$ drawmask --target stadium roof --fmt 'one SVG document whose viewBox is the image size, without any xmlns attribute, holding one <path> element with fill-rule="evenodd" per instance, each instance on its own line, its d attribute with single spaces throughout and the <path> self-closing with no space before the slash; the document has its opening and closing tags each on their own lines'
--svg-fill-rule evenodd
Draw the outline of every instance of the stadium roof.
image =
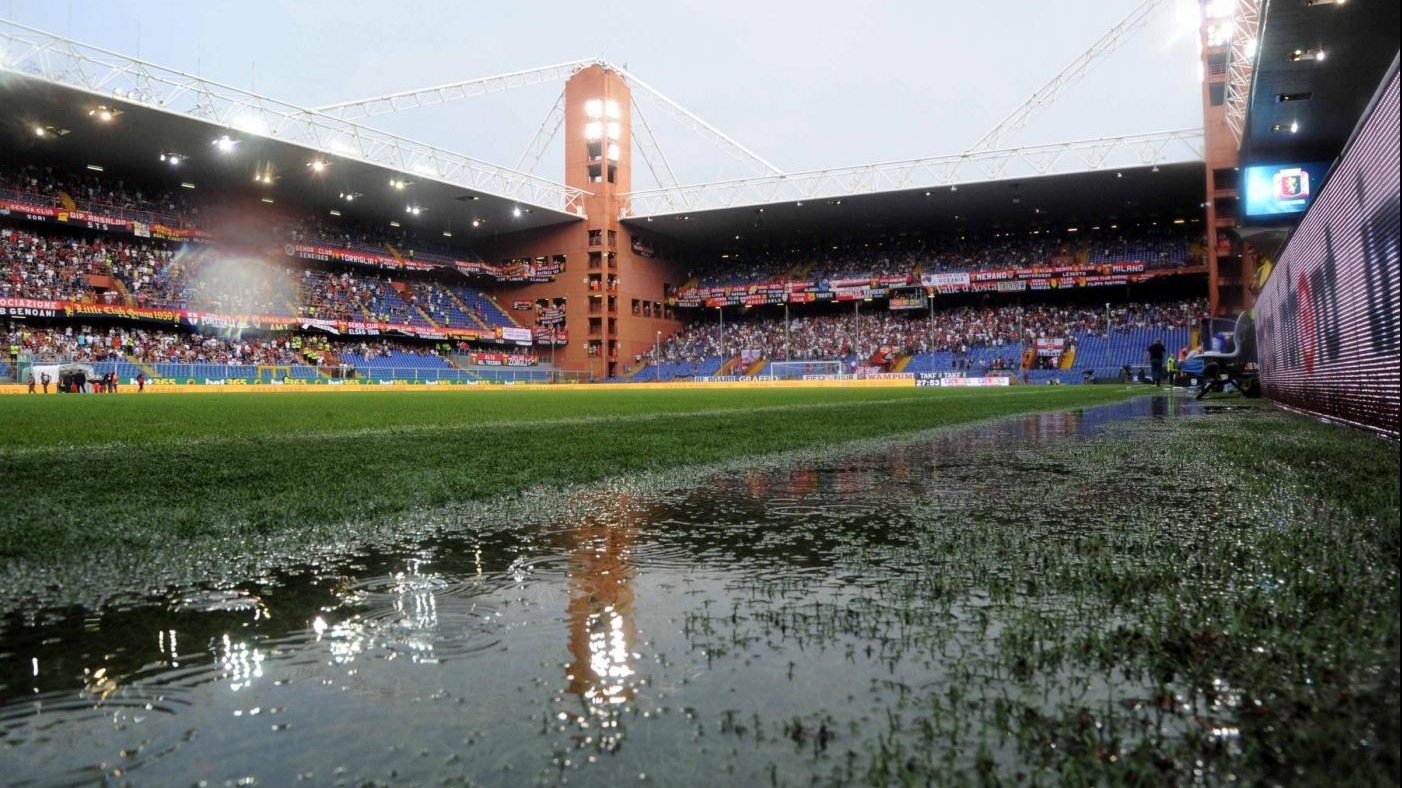
<svg viewBox="0 0 1402 788">
<path fill-rule="evenodd" d="M 986 180 L 933 188 L 921 188 L 689 212 L 628 219 L 624 223 L 684 242 L 720 248 L 769 244 L 800 243 L 807 239 L 830 238 L 915 229 L 968 228 L 977 230 L 1047 226 L 1064 228 L 1087 222 L 1200 220 L 1205 175 L 1201 160 L 1014 179 Z"/>
<path fill-rule="evenodd" d="M 44 147 L 44 156 L 151 176 L 162 168 L 161 154 L 177 153 L 181 158 L 171 185 L 193 183 L 197 188 L 248 189 L 257 170 L 273 173 L 269 197 L 371 218 L 403 218 L 411 205 L 421 210 L 414 220 L 427 229 L 471 230 L 474 218 L 483 232 L 515 231 L 573 220 L 581 191 L 548 180 L 473 159 L 307 109 L 0 20 L 0 144 L 17 153 Z M 230 150 L 222 151 L 211 143 L 227 136 Z M 391 187 L 391 180 L 409 182 L 404 190 Z M 339 195 L 354 194 L 353 208 Z"/>
<path fill-rule="evenodd" d="M 1399 7 L 1397 0 L 1357 0 L 1316 2 L 1275 0 L 1264 4 L 1242 150 L 1247 162 L 1282 162 L 1332 159 L 1339 153 L 1398 51 Z M 1324 59 L 1314 59 L 1314 52 L 1324 52 Z"/>
</svg>

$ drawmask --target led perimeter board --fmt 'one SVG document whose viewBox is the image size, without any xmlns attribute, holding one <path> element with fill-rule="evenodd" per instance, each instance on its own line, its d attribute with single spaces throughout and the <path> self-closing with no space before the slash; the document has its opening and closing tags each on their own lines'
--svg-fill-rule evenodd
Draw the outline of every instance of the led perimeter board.
<svg viewBox="0 0 1402 788">
<path fill-rule="evenodd" d="M 1255 165 L 1245 168 L 1245 212 L 1248 217 L 1267 217 L 1286 216 L 1305 212 L 1322 185 L 1328 170 L 1328 162 L 1315 162 L 1303 164 Z"/>
<path fill-rule="evenodd" d="M 1399 256 L 1399 97 L 1398 64 L 1396 60 L 1321 192 L 1288 241 L 1256 303 L 1257 344 L 1264 395 L 1286 405 L 1398 436 L 1399 426 Z"/>
</svg>

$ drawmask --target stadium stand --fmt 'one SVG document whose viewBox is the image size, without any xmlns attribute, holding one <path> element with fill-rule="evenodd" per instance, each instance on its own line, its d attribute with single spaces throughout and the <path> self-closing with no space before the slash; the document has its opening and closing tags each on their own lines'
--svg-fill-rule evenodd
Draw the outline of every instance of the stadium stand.
<svg viewBox="0 0 1402 788">
<path fill-rule="evenodd" d="M 854 368 L 880 356 L 887 370 L 908 356 L 899 371 L 916 373 L 953 372 L 974 373 L 1023 370 L 1050 373 L 1033 377 L 1081 380 L 1089 369 L 1095 378 L 1116 377 L 1124 366 L 1143 365 L 1145 349 L 1157 338 L 1173 351 L 1188 345 L 1191 326 L 1206 314 L 1206 303 L 1199 299 L 1166 303 L 1127 303 L 1109 310 L 1097 309 L 1043 305 L 950 308 L 910 317 L 896 312 L 802 316 L 790 319 L 786 343 L 784 320 L 772 317 L 741 319 L 725 324 L 723 337 L 718 323 L 693 323 L 662 342 L 656 351 L 659 362 L 654 372 L 635 374 L 634 379 L 645 380 L 712 375 L 731 358 L 749 358 L 841 361 Z M 1072 366 L 1066 369 L 1039 369 L 1034 350 L 1037 340 L 1060 340 Z"/>
</svg>

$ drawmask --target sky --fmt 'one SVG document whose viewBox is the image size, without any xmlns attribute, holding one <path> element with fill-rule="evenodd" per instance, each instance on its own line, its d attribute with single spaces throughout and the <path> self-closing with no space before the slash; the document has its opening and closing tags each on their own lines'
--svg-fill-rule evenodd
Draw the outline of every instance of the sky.
<svg viewBox="0 0 1402 788">
<path fill-rule="evenodd" d="M 498 2 L 463 0 L 299 0 L 295 2 L 188 0 L 0 0 L 0 14 L 14 21 L 297 104 L 312 106 L 591 57 L 615 62 L 787 172 L 950 154 L 964 150 L 1138 5 L 1142 0 L 982 0 L 905 2 L 724 0 L 625 0 Z M 1153 19 L 1004 145 L 1037 144 L 1202 126 L 1194 0 L 1166 0 Z M 515 167 L 563 86 L 555 83 L 372 119 L 367 124 L 496 164 Z M 684 184 L 736 177 L 746 171 L 699 136 L 647 103 L 643 104 L 660 144 Z M 559 181 L 563 157 L 553 148 L 533 171 Z M 654 185 L 640 173 L 634 188 Z"/>
</svg>

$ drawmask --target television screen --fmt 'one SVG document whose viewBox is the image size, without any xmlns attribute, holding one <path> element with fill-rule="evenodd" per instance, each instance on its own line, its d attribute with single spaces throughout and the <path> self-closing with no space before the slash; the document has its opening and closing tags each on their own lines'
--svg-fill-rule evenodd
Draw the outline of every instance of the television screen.
<svg viewBox="0 0 1402 788">
<path fill-rule="evenodd" d="M 1314 163 L 1250 166 L 1245 169 L 1246 190 L 1245 195 L 1245 212 L 1247 216 L 1258 217 L 1300 213 L 1306 210 L 1320 187 L 1329 167 L 1327 161 Z"/>
</svg>

